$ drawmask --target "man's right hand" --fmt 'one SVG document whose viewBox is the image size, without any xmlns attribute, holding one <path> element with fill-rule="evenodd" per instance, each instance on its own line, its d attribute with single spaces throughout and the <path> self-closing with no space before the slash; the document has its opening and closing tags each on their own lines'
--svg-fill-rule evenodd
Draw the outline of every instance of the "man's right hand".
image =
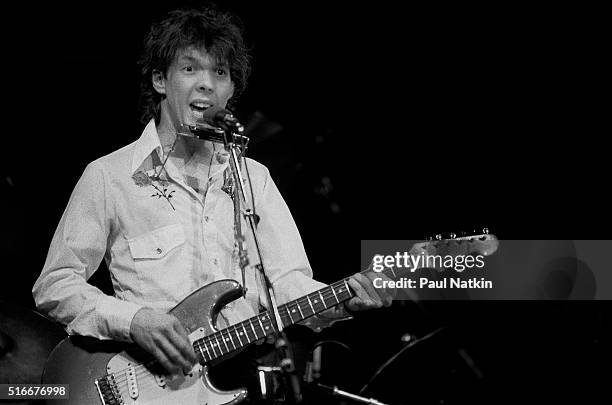
<svg viewBox="0 0 612 405">
<path fill-rule="evenodd" d="M 197 359 L 186 330 L 176 317 L 169 314 L 154 310 L 150 308 L 142 308 L 135 315 L 130 326 L 130 334 L 134 342 L 154 356 L 157 361 L 170 373 L 179 373 L 181 369 L 185 374 L 190 372 Z"/>
</svg>

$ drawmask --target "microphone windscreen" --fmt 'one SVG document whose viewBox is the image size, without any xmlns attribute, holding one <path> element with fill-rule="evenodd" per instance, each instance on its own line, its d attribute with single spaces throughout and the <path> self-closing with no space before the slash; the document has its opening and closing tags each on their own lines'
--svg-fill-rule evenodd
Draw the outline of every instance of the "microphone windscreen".
<svg viewBox="0 0 612 405">
<path fill-rule="evenodd" d="M 203 113 L 202 121 L 206 122 L 213 125 L 217 124 L 218 120 L 222 120 L 227 114 L 231 114 L 229 111 L 219 106 L 212 106 L 205 110 Z"/>
</svg>

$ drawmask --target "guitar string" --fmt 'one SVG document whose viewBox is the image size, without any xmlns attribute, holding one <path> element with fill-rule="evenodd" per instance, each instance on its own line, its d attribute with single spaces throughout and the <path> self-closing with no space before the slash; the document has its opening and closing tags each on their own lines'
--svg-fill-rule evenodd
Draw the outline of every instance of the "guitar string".
<svg viewBox="0 0 612 405">
<path fill-rule="evenodd" d="M 226 328 L 198 340 L 194 342 L 199 350 L 203 346 L 219 347 L 219 351 L 224 355 L 221 344 L 216 344 L 219 339 L 229 348 L 228 342 L 232 342 L 228 338 L 232 333 L 232 328 L 234 329 L 234 333 L 238 332 L 237 336 L 242 336 L 238 329 L 240 326 L 247 330 L 246 326 L 254 325 L 265 334 L 260 338 L 256 332 L 255 336 L 255 340 L 259 340 L 263 337 L 267 336 L 266 330 L 261 328 L 260 321 L 265 326 L 273 326 L 270 320 L 268 310 L 262 314 Z M 289 324 L 294 323 L 290 314 L 290 307 L 292 303 L 297 302 L 300 307 L 304 306 L 304 312 L 308 313 L 300 321 L 339 304 L 340 302 L 333 303 L 329 305 L 324 304 L 324 308 L 314 311 L 305 304 L 309 302 L 307 297 L 303 297 L 282 306 L 280 311 L 285 311 L 285 314 L 281 314 L 281 318 L 285 318 L 285 323 Z M 331 298 L 335 299 L 340 294 L 345 294 L 346 290 L 339 289 L 337 293 L 326 291 L 321 294 L 326 302 Z M 334 290 L 341 286 L 345 285 L 344 281 L 333 284 Z M 247 332 L 246 336 L 249 344 L 252 342 Z M 319 300 L 319 291 L 308 295 L 316 295 Z M 241 343 L 241 347 L 247 346 Z M 329 287 L 325 290 L 332 290 Z M 342 298 L 343 301 L 348 298 Z M 350 297 L 352 295 L 349 290 Z M 232 343 L 233 347 L 236 345 Z M 240 343 L 242 341 L 238 339 Z"/>
<path fill-rule="evenodd" d="M 304 306 L 306 316 L 300 311 L 301 320 L 305 319 L 329 308 L 335 307 L 353 296 L 350 290 L 343 292 L 341 288 L 334 294 L 334 290 L 339 287 L 347 285 L 349 279 L 345 279 L 326 287 L 324 292 L 320 290 L 297 299 L 281 307 L 286 313 L 283 318 L 289 318 L 289 323 L 294 323 L 289 311 L 292 304 L 296 303 L 299 307 Z M 258 316 L 228 327 L 220 331 L 214 333 L 206 337 L 195 341 L 194 344 L 201 352 L 203 358 L 206 362 L 206 358 L 201 350 L 202 347 L 201 340 L 205 346 L 207 342 L 211 344 L 211 348 L 215 347 L 211 339 L 215 338 L 219 351 L 222 356 L 238 349 L 233 341 L 224 337 L 224 332 L 229 337 L 232 332 L 230 328 L 234 327 L 234 333 L 238 332 L 238 325 L 243 327 L 248 323 L 252 325 L 255 318 L 259 318 L 258 321 L 265 325 L 272 325 L 268 313 L 258 314 Z M 153 361 L 143 365 L 133 366 L 141 370 L 135 372 L 135 378 L 141 377 L 141 381 L 136 382 L 139 388 L 148 388 L 148 386 L 159 386 L 153 374 L 147 369 L 141 368 L 156 363 Z M 119 389 L 125 388 L 125 394 L 129 396 L 129 385 L 125 371 L 129 369 L 123 369 L 125 378 L 119 377 L 115 379 Z M 228 341 L 230 340 L 235 349 L 230 349 L 227 353 L 223 353 L 222 347 L 218 342 L 218 337 L 221 337 L 227 349 L 229 349 Z M 318 305 L 317 300 L 323 295 L 323 304 L 324 308 L 314 309 L 313 302 Z M 341 302 L 338 298 L 338 294 L 345 294 L 347 291 L 350 297 L 343 297 Z M 328 306 L 326 305 L 327 299 L 333 299 L 337 301 Z M 146 372 L 153 378 L 142 380 L 142 377 Z M 214 357 L 211 360 L 218 358 L 217 353 L 213 350 Z M 248 337 L 248 333 L 246 333 L 248 344 L 252 343 Z M 239 338 L 240 346 L 245 346 Z M 312 294 L 313 301 L 308 299 Z M 261 331 L 266 335 L 265 329 Z M 110 373 L 114 376 L 118 373 Z M 256 341 L 258 335 L 255 333 Z M 308 306 L 304 305 L 308 301 Z M 396 275 L 390 270 L 394 276 Z"/>
<path fill-rule="evenodd" d="M 348 277 L 331 285 L 308 295 L 297 299 L 281 307 L 281 312 L 283 309 L 286 313 L 281 315 L 288 325 L 294 323 L 290 313 L 290 308 L 291 304 L 296 303 L 300 306 L 304 306 L 305 312 L 308 314 L 305 316 L 299 315 L 303 318 L 300 321 L 325 310 L 336 306 L 345 301 L 353 296 L 350 290 L 341 290 L 348 282 Z M 219 336 L 229 350 L 228 339 L 224 335 L 230 336 L 232 332 L 230 328 L 234 327 L 234 334 L 238 331 L 239 326 L 248 331 L 245 327 L 248 323 L 250 328 L 254 323 L 260 330 L 262 325 L 257 325 L 252 318 L 230 326 L 203 338 L 196 340 L 192 346 L 199 351 L 202 358 L 205 362 L 211 361 L 238 349 L 232 344 L 235 347 L 224 353 L 222 346 L 218 342 Z M 310 302 L 316 302 L 322 296 L 325 303 L 331 298 L 337 301 L 329 305 L 323 304 L 325 308 L 313 311 L 311 314 L 312 309 L 305 305 L 308 302 L 310 306 L 308 298 L 312 295 L 316 299 Z M 135 373 L 136 376 L 143 373 L 150 373 L 147 367 L 157 362 L 152 360 L 150 363 L 134 365 Z M 114 376 L 121 381 L 128 378 L 126 373 L 129 368 L 108 374 Z M 261 331 L 265 334 L 260 339 L 255 332 L 255 339 L 250 340 L 248 332 L 245 332 L 248 341 L 247 345 L 243 344 L 241 340 L 238 338 L 241 348 L 246 346 L 254 341 L 259 340 L 267 335 L 264 330 Z M 271 324 L 268 313 L 265 312 L 255 317 L 259 319 L 265 325 Z M 208 349 L 210 345 L 213 356 L 208 354 L 211 359 L 207 360 L 202 348 Z M 337 294 L 346 294 L 348 291 L 349 297 L 343 298 L 341 302 Z M 214 349 L 215 343 L 221 355 L 219 357 Z M 120 373 L 124 375 L 117 377 Z M 334 293 L 337 288 L 338 292 Z"/>
<path fill-rule="evenodd" d="M 139 389 L 137 390 L 154 388 L 156 387 L 161 388 L 155 379 L 153 377 L 150 379 L 142 380 L 137 382 L 135 386 Z M 128 382 L 124 381 L 125 382 L 118 383 L 117 386 L 118 389 L 124 391 L 120 393 L 125 396 L 127 399 L 127 397 L 131 398 L 130 393 L 130 388 Z"/>
<path fill-rule="evenodd" d="M 230 353 L 239 349 L 235 348 L 225 352 L 220 344 L 216 344 L 219 337 L 227 343 L 227 339 L 223 339 L 224 335 L 228 335 L 232 332 L 229 330 L 233 327 L 235 334 L 240 326 L 247 330 L 247 344 L 242 344 L 240 348 L 244 347 L 268 335 L 264 330 L 265 335 L 261 337 L 256 337 L 254 340 L 249 337 L 247 325 L 250 324 L 256 325 L 256 329 L 261 329 L 261 326 L 252 318 L 230 326 L 203 338 L 194 341 L 193 345 L 195 350 L 200 351 L 197 356 L 201 356 L 205 362 L 211 361 Z M 307 297 L 303 297 L 282 306 L 280 310 L 286 312 L 280 316 L 287 325 L 294 323 L 289 310 L 290 304 L 297 302 L 307 310 L 307 315 L 303 317 L 300 321 L 332 307 L 339 305 L 339 302 L 334 302 L 330 305 L 326 305 L 324 309 L 310 313 L 312 310 L 304 305 L 308 302 Z M 335 295 L 331 290 L 331 286 L 335 290 L 345 285 L 344 279 L 323 289 L 327 291 L 316 291 L 307 296 L 314 295 L 319 296 L 320 292 L 326 302 L 329 300 L 336 300 L 337 294 L 346 294 L 346 290 L 338 291 Z M 157 363 L 155 360 L 147 363 L 133 365 L 136 377 L 145 373 L 150 372 L 147 367 Z M 127 380 L 127 374 L 129 367 L 109 374 L 114 376 L 117 381 Z M 267 311 L 258 316 L 264 325 L 271 325 Z M 204 346 L 213 354 L 212 358 L 208 360 L 202 355 Z M 217 355 L 218 351 L 222 355 Z M 340 302 L 347 300 L 343 299 Z M 117 376 L 119 374 L 123 375 Z"/>
<path fill-rule="evenodd" d="M 280 309 L 285 311 L 284 319 L 288 325 L 294 323 L 290 313 L 290 307 L 292 303 L 297 303 L 300 307 L 303 306 L 307 315 L 302 317 L 300 321 L 339 304 L 339 303 L 352 297 L 352 293 L 348 289 L 349 297 L 338 300 L 338 294 L 346 294 L 347 290 L 343 291 L 341 287 L 345 287 L 348 282 L 348 277 L 331 285 L 323 289 L 307 295 L 282 306 Z M 235 343 L 231 344 L 235 347 L 224 353 L 222 346 L 218 342 L 219 336 L 228 350 L 229 349 L 228 340 L 224 335 L 230 336 L 232 332 L 230 328 L 234 327 L 234 333 L 238 332 L 238 327 L 241 326 L 248 331 L 245 326 L 250 323 L 250 327 L 255 323 L 252 318 L 240 323 L 230 326 L 203 338 L 196 340 L 193 345 L 194 349 L 199 350 L 203 360 L 206 362 L 211 361 L 237 350 Z M 305 305 L 308 300 L 312 294 L 315 303 L 321 295 L 326 304 L 329 298 L 338 301 L 329 305 L 324 305 L 323 309 L 316 310 L 311 313 L 312 309 Z M 136 376 L 146 373 L 150 373 L 147 367 L 157 362 L 152 360 L 150 363 L 134 365 L 135 373 Z M 121 382 L 127 379 L 127 371 L 129 367 L 108 375 L 112 375 Z M 260 321 L 265 325 L 271 325 L 268 313 L 263 313 L 258 316 Z M 208 349 L 209 345 L 213 354 L 212 357 L 207 349 L 208 356 L 212 359 L 207 360 L 202 348 Z M 255 332 L 255 340 L 259 340 L 268 334 L 263 330 L 264 335 L 260 339 Z M 252 343 L 247 332 L 246 333 L 248 344 Z M 241 348 L 246 346 L 238 337 Z M 218 349 L 214 351 L 215 343 Z M 120 372 L 123 376 L 117 377 Z M 260 330 L 261 325 L 256 324 Z M 217 355 L 217 350 L 219 351 L 221 355 Z M 337 293 L 333 292 L 338 289 Z"/>
<path fill-rule="evenodd" d="M 199 356 L 200 354 L 205 362 L 211 361 L 237 350 L 234 343 L 232 342 L 234 349 L 224 353 L 222 347 L 218 342 L 218 337 L 222 337 L 221 338 L 228 350 L 230 347 L 226 345 L 228 340 L 224 338 L 223 334 L 226 332 L 228 336 L 231 336 L 231 332 L 230 328 L 234 327 L 234 332 L 237 332 L 238 326 L 242 326 L 245 332 L 248 343 L 247 345 L 253 343 L 249 339 L 248 331 L 246 332 L 245 324 L 247 324 L 254 329 L 253 324 L 253 318 L 249 319 L 234 325 L 230 325 L 230 326 L 203 338 L 196 340 L 191 346 L 200 351 Z M 311 306 L 311 301 L 307 298 L 312 295 L 318 296 L 314 302 L 320 297 L 323 297 L 323 304 L 325 308 L 321 310 L 312 312 L 305 317 L 300 310 L 301 321 L 307 318 L 325 310 L 334 307 L 347 300 L 353 297 L 352 291 L 348 290 L 343 292 L 341 288 L 338 293 L 343 294 L 348 292 L 349 296 L 348 298 L 343 298 L 341 302 L 335 290 L 336 288 L 347 285 L 349 278 L 345 278 L 322 289 L 283 305 L 279 311 L 283 309 L 286 311 L 287 325 L 293 324 L 294 323 L 290 313 L 290 305 L 296 302 L 299 309 L 307 302 Z M 136 377 L 140 373 L 150 372 L 147 367 L 157 362 L 155 361 L 148 362 L 150 363 L 134 365 L 135 373 Z M 257 315 L 256 318 L 263 323 L 268 321 L 272 326 L 268 311 L 267 311 L 262 314 Z M 213 353 L 210 360 L 206 360 L 202 347 L 208 349 L 209 344 Z M 126 371 L 130 368 L 126 368 L 117 372 L 108 374 L 114 376 L 118 373 L 123 373 L 126 377 L 117 377 L 121 380 L 123 378 L 127 379 Z M 395 276 L 395 273 L 391 267 L 382 271 L 385 275 L 389 276 L 389 272 Z M 214 338 L 221 356 L 217 356 L 214 347 L 213 338 Z M 326 304 L 328 299 L 330 299 L 333 298 L 337 301 L 328 306 Z M 360 272 L 365 273 L 372 270 L 368 268 Z M 261 339 L 257 337 L 257 333 L 255 333 L 255 341 Z M 240 342 L 242 348 L 246 346 L 238 339 Z M 265 334 L 262 338 L 266 336 L 265 329 L 261 331 Z M 306 310 L 310 309 L 306 306 L 303 306 Z M 260 325 L 254 324 L 260 327 Z"/>
<path fill-rule="evenodd" d="M 240 344 L 240 348 L 247 346 L 253 342 L 249 337 L 247 326 L 254 331 L 255 341 L 260 340 L 253 324 L 261 329 L 261 325 L 254 322 L 254 318 L 259 318 L 257 321 L 263 324 L 272 326 L 268 313 L 262 313 L 255 317 L 223 329 L 210 335 L 195 341 L 192 346 L 199 351 L 205 363 L 216 359 L 232 352 L 238 349 L 232 340 L 227 338 L 231 336 L 232 332 L 232 327 Z M 353 296 L 350 290 L 343 292 L 341 288 L 335 293 L 336 288 L 344 286 L 348 283 L 348 277 L 323 289 L 307 295 L 282 306 L 280 311 L 284 310 L 286 314 L 281 314 L 288 325 L 295 323 L 291 314 L 295 309 L 290 312 L 291 305 L 296 303 L 299 309 L 304 306 L 305 311 L 300 311 L 301 321 L 320 312 L 340 304 L 338 297 L 338 293 L 342 294 L 349 293 L 349 297 L 341 298 L 345 301 Z M 324 308 L 313 311 L 304 304 L 312 305 L 311 302 L 317 303 L 318 298 L 323 296 Z M 238 332 L 238 327 L 242 327 L 245 331 L 246 338 L 248 343 L 245 345 L 240 338 L 242 332 Z M 392 268 L 383 270 L 384 275 L 396 275 Z M 138 365 L 133 366 L 143 372 L 149 372 L 147 369 L 141 370 L 148 365 Z M 204 347 L 207 351 L 208 355 L 211 359 L 207 360 L 202 349 Z M 219 337 L 228 351 L 224 353 L 223 348 L 219 342 Z M 328 299 L 336 299 L 336 303 L 331 302 L 331 305 L 326 305 Z M 312 294 L 314 301 L 307 300 Z M 264 338 L 268 334 L 262 329 Z M 229 348 L 228 342 L 231 342 L 233 349 Z M 361 272 L 364 273 L 370 271 L 370 268 Z M 212 353 L 212 357 L 208 349 L 208 345 Z M 118 371 L 125 373 L 126 369 Z M 221 355 L 217 355 L 217 349 Z M 306 312 L 305 317 L 302 312 Z M 146 364 L 153 364 L 154 362 Z"/>
<path fill-rule="evenodd" d="M 234 348 L 224 353 L 221 345 L 216 345 L 216 341 L 220 337 L 227 345 L 228 340 L 223 336 L 231 334 L 231 327 L 236 334 L 238 327 L 243 327 L 247 332 L 247 344 L 241 344 L 241 348 L 246 346 L 255 341 L 259 340 L 267 335 L 264 329 L 264 336 L 260 337 L 255 334 L 255 339 L 250 340 L 248 332 L 249 328 L 245 328 L 249 324 L 256 325 L 257 329 L 261 329 L 261 325 L 254 319 L 249 319 L 228 327 L 193 342 L 194 349 L 200 350 L 199 356 L 203 352 L 201 348 L 210 346 L 213 356 L 210 360 L 206 360 L 206 356 L 202 356 L 205 362 L 211 361 L 238 349 Z M 307 295 L 282 306 L 280 310 L 286 312 L 286 314 L 281 314 L 282 320 L 291 322 L 283 322 L 289 325 L 294 323 L 289 310 L 290 306 L 296 302 L 306 310 L 307 314 L 300 321 L 339 304 L 341 302 L 353 296 L 349 291 L 350 296 L 329 305 L 324 305 L 325 308 L 311 313 L 307 313 L 312 311 L 306 304 L 308 301 L 307 296 L 317 296 L 317 301 L 320 297 L 319 294 L 323 296 L 323 300 L 327 303 L 329 299 L 337 300 L 339 294 L 346 294 L 346 290 L 339 289 L 335 295 L 332 291 L 345 286 L 345 281 L 348 282 L 348 279 L 344 279 L 328 286 L 323 289 Z M 267 311 L 253 318 L 259 317 L 264 325 L 271 324 L 269 317 L 268 311 Z M 156 363 L 155 360 L 145 364 L 139 364 L 132 366 L 136 369 L 140 370 Z M 129 367 L 108 375 L 115 375 L 119 373 L 126 373 Z M 216 354 L 216 351 L 221 352 L 220 356 Z M 215 351 L 213 347 L 218 347 Z"/>
<path fill-rule="evenodd" d="M 291 304 L 297 304 L 299 308 L 304 307 L 304 311 L 300 311 L 301 321 L 327 309 L 337 306 L 342 302 L 352 297 L 352 293 L 348 290 L 349 298 L 343 298 L 341 302 L 337 294 L 346 294 L 347 290 L 342 289 L 348 284 L 348 277 L 322 289 L 297 299 L 289 303 L 283 305 L 280 310 L 286 312 L 280 316 L 287 325 L 295 323 L 290 313 L 296 310 L 290 311 Z M 255 332 L 255 339 L 251 340 L 249 337 L 247 325 L 251 328 L 255 324 L 257 328 L 261 329 L 261 325 L 252 318 L 231 326 L 203 338 L 196 340 L 192 345 L 195 350 L 199 350 L 202 357 L 205 362 L 211 361 L 238 349 L 234 343 L 231 345 L 235 347 L 224 353 L 223 348 L 218 342 L 219 336 L 229 350 L 228 340 L 224 335 L 231 336 L 231 327 L 238 336 L 242 336 L 237 327 L 241 327 L 248 332 L 245 332 L 248 344 L 244 345 L 238 337 L 240 348 L 244 347 L 268 335 L 263 329 L 264 336 L 260 337 Z M 265 326 L 273 326 L 269 317 L 268 311 L 256 316 Z M 133 366 L 137 374 L 139 371 L 148 372 L 147 366 L 157 363 L 155 360 L 145 364 L 138 364 Z M 322 295 L 324 303 L 321 304 L 325 307 L 314 311 L 309 307 L 312 302 L 320 306 L 317 302 Z M 202 348 L 208 349 L 209 345 L 213 354 L 212 357 L 207 349 L 208 356 L 212 359 L 207 360 Z M 108 375 L 115 375 L 121 373 L 126 374 L 129 367 Z M 337 300 L 329 305 L 326 303 L 330 299 Z M 307 300 L 309 296 L 314 296 L 311 301 Z M 216 351 L 220 351 L 221 355 L 217 355 Z M 362 272 L 370 271 L 366 269 Z M 306 315 L 302 314 L 306 311 Z"/>
</svg>

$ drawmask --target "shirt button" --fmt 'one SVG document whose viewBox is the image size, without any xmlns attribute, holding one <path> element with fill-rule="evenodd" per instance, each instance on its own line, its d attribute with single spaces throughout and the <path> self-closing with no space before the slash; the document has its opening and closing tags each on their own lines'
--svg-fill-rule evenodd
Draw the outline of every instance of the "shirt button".
<svg viewBox="0 0 612 405">
<path fill-rule="evenodd" d="M 161 254 L 163 252 L 161 248 L 157 248 L 156 251 L 157 254 Z"/>
<path fill-rule="evenodd" d="M 213 261 L 214 264 L 217 265 L 218 265 L 218 258 L 214 258 Z"/>
<path fill-rule="evenodd" d="M 205 222 L 209 222 L 209 218 L 210 220 L 209 216 L 204 216 L 204 218 Z"/>
</svg>

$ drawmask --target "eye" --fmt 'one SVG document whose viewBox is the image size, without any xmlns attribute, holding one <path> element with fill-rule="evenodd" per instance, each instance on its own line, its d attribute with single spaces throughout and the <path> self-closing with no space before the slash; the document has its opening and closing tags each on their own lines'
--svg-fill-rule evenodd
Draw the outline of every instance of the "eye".
<svg viewBox="0 0 612 405">
<path fill-rule="evenodd" d="M 186 72 L 193 72 L 193 66 L 189 65 L 187 65 L 183 67 L 182 70 Z"/>
<path fill-rule="evenodd" d="M 216 71 L 217 75 L 222 76 L 228 75 L 227 74 L 227 70 L 222 68 L 217 68 Z"/>
</svg>

